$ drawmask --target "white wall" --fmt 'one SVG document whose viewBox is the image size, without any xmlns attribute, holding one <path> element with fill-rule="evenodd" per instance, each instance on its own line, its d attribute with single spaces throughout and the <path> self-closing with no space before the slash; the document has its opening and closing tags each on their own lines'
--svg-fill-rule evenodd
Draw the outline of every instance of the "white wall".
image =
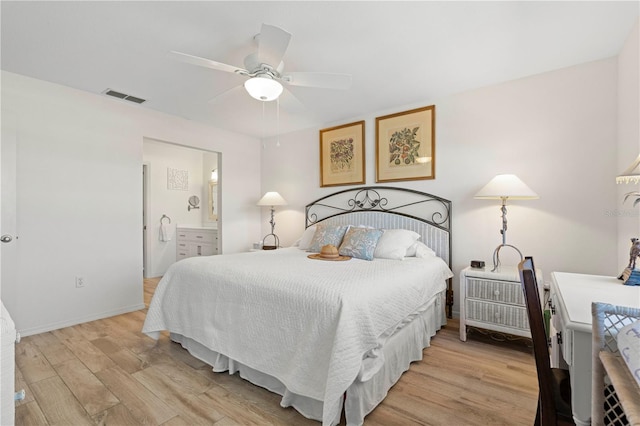
<svg viewBox="0 0 640 426">
<path fill-rule="evenodd" d="M 640 21 L 635 25 L 618 57 L 618 135 L 617 146 L 618 150 L 616 175 L 629 167 L 640 153 L 640 78 Z M 618 187 L 617 198 L 617 208 L 613 211 L 618 218 L 618 257 L 621 261 L 621 267 L 626 266 L 621 260 L 628 259 L 631 237 L 640 237 L 640 209 L 632 206 L 633 197 L 623 204 L 624 193 L 640 190 L 640 185 L 622 184 Z"/>
<path fill-rule="evenodd" d="M 254 203 L 260 196 L 260 145 L 257 139 L 231 133 L 103 96 L 75 90 L 3 71 L 1 83 L 2 115 L 11 111 L 17 118 L 17 170 L 19 257 L 16 282 L 2 282 L 3 301 L 14 318 L 18 330 L 23 336 L 142 308 L 142 183 L 143 141 L 144 137 L 220 152 L 224 157 L 227 182 L 222 198 L 225 209 L 223 249 L 226 254 L 245 250 L 260 232 L 259 215 Z M 74 281 L 77 275 L 85 277 L 86 288 L 76 289 Z"/>
<path fill-rule="evenodd" d="M 501 223 L 498 201 L 474 200 L 473 195 L 497 173 L 515 173 L 541 196 L 539 200 L 511 202 L 508 208 L 508 242 L 535 257 L 537 265 L 544 270 L 544 279 L 549 281 L 549 272 L 556 270 L 615 275 L 621 265 L 616 252 L 616 219 L 606 215 L 606 211 L 616 207 L 615 171 L 617 167 L 616 153 L 617 101 L 617 61 L 612 58 L 463 93 L 442 99 L 426 99 L 419 104 L 400 106 L 336 123 L 327 123 L 326 127 L 364 119 L 366 123 L 366 184 L 375 184 L 375 117 L 431 104 L 436 105 L 436 180 L 399 182 L 392 185 L 414 189 L 442 196 L 453 201 L 453 269 L 456 276 L 473 259 L 485 260 L 489 265 L 494 248 L 502 241 L 499 232 Z M 315 199 L 343 188 L 319 188 L 318 128 L 280 136 L 280 149 L 270 140 L 263 152 L 262 191 L 277 190 L 290 204 L 276 213 L 277 231 L 283 245 L 290 244 L 301 234 L 304 226 L 304 205 Z M 507 250 L 502 250 L 503 264 L 517 263 Z M 267 212 L 262 215 L 262 234 L 268 232 Z M 455 277 L 456 312 L 458 308 L 459 282 Z"/>
</svg>

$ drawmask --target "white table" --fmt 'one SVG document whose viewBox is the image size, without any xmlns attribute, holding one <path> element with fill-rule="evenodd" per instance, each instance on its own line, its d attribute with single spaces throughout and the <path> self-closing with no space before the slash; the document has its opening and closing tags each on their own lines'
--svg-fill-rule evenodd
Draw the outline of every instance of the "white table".
<svg viewBox="0 0 640 426">
<path fill-rule="evenodd" d="M 557 352 L 551 356 L 561 355 L 569 366 L 571 378 L 572 400 L 573 417 L 576 425 L 589 425 L 591 413 L 592 337 L 592 327 L 591 302 L 598 302 L 610 303 L 616 305 L 640 308 L 640 286 L 625 286 L 621 281 L 614 277 L 558 272 L 552 272 L 551 293 L 552 319 L 553 328 L 562 336 L 559 340 L 555 335 L 552 339 L 552 350 Z"/>
</svg>

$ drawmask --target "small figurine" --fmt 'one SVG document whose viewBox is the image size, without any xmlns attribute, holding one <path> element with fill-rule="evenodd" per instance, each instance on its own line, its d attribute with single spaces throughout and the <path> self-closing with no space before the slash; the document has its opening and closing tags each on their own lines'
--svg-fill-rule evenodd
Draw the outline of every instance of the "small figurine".
<svg viewBox="0 0 640 426">
<path fill-rule="evenodd" d="M 640 239 L 636 238 L 631 238 L 631 243 L 632 243 L 630 251 L 630 256 L 628 268 L 632 270 L 635 269 L 637 257 L 640 256 Z"/>
</svg>

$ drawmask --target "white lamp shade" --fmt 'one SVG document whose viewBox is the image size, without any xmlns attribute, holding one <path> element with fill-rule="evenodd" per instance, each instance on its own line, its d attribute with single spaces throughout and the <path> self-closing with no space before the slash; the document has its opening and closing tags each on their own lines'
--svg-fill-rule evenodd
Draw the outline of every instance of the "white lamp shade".
<svg viewBox="0 0 640 426">
<path fill-rule="evenodd" d="M 501 199 L 505 198 L 512 199 L 520 199 L 524 200 L 529 199 L 536 199 L 540 197 L 515 175 L 511 174 L 502 174 L 496 176 L 477 193 L 474 197 L 476 199 Z"/>
<path fill-rule="evenodd" d="M 211 180 L 215 182 L 219 181 L 218 180 L 218 171 L 217 169 L 213 169 L 211 175 Z"/>
<path fill-rule="evenodd" d="M 257 203 L 258 206 L 270 206 L 287 205 L 287 202 L 283 198 L 278 192 L 267 192 Z"/>
<path fill-rule="evenodd" d="M 640 180 L 640 154 L 633 163 L 627 169 L 622 172 L 622 174 L 616 177 L 616 183 L 620 184 L 621 183 L 630 183 L 637 184 Z"/>
<path fill-rule="evenodd" d="M 261 101 L 273 101 L 279 97 L 283 90 L 283 86 L 277 81 L 269 77 L 263 76 L 256 76 L 246 81 L 244 84 L 246 91 L 254 98 Z"/>
</svg>

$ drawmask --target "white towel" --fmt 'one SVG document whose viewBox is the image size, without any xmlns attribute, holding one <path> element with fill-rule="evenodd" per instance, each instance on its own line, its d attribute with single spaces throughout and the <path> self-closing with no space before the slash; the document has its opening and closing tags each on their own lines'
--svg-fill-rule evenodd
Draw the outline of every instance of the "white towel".
<svg viewBox="0 0 640 426">
<path fill-rule="evenodd" d="M 169 224 L 161 224 L 160 229 L 160 241 L 165 242 L 167 242 L 171 240 L 171 229 Z"/>
</svg>

